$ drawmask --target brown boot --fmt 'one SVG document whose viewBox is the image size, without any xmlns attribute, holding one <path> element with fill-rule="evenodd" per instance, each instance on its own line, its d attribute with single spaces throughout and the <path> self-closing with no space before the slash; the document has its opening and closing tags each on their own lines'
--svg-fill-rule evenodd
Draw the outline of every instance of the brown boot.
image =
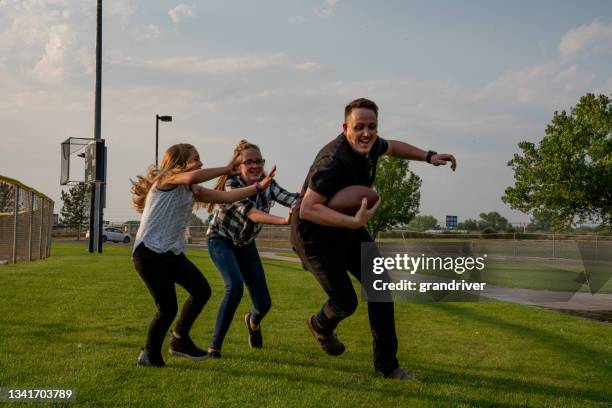
<svg viewBox="0 0 612 408">
<path fill-rule="evenodd" d="M 406 381 L 415 382 L 416 380 L 409 374 L 403 369 L 398 367 L 398 368 L 386 376 L 386 378 L 395 380 Z"/>
<path fill-rule="evenodd" d="M 328 355 L 337 356 L 341 355 L 345 350 L 345 346 L 340 342 L 335 334 L 327 336 L 320 334 L 314 327 L 312 321 L 315 316 L 311 316 L 307 321 L 309 329 L 314 337 L 319 343 L 322 348 Z"/>
</svg>

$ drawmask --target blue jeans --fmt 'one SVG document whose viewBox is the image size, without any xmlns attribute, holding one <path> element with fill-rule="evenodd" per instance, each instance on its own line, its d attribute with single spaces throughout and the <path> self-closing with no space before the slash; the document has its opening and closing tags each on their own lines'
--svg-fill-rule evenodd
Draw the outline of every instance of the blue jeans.
<svg viewBox="0 0 612 408">
<path fill-rule="evenodd" d="M 271 307 L 271 300 L 263 268 L 255 242 L 244 246 L 235 246 L 230 240 L 213 235 L 208 238 L 208 251 L 213 262 L 224 279 L 226 291 L 218 311 L 211 347 L 217 350 L 221 350 L 224 339 L 242 297 L 244 284 L 246 284 L 252 300 L 251 319 L 256 324 L 260 323 Z"/>
</svg>

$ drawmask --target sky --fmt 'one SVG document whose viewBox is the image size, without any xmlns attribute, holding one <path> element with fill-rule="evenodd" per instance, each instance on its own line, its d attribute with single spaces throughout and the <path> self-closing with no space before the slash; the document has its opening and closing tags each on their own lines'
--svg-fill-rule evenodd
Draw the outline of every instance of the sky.
<svg viewBox="0 0 612 408">
<path fill-rule="evenodd" d="M 155 159 L 155 114 L 173 115 L 172 123 L 160 123 L 160 151 L 175 143 L 194 143 L 206 167 L 224 166 L 239 140 L 245 138 L 259 145 L 268 165 L 277 164 L 277 181 L 289 191 L 298 191 L 318 150 L 341 132 L 344 105 L 357 97 L 368 97 L 379 104 L 379 136 L 457 156 L 458 171 L 412 161 L 409 168 L 422 178 L 420 213 L 444 220 L 445 215 L 459 215 L 459 221 L 477 217 L 480 212 L 497 211 L 513 223 L 529 221 L 529 215 L 512 210 L 500 200 L 505 188 L 513 184 L 513 171 L 507 166 L 521 140 L 539 142 L 555 111 L 570 110 L 584 93 L 612 94 L 612 1 L 396 1 L 312 0 L 210 1 L 109 0 L 103 1 L 102 134 L 108 148 L 106 221 L 119 222 L 140 218 L 131 206 L 130 179 L 143 172 Z M 95 0 L 0 0 L 0 175 L 15 178 L 55 199 L 55 213 L 60 211 L 60 143 L 69 137 L 94 138 Z M 278 206 L 272 212 L 282 215 L 285 208 Z"/>
</svg>

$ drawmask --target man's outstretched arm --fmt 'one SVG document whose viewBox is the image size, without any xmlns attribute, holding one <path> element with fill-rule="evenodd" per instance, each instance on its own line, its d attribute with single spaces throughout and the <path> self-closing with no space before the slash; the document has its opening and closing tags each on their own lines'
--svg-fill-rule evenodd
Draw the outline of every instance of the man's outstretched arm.
<svg viewBox="0 0 612 408">
<path fill-rule="evenodd" d="M 406 160 L 428 161 L 434 166 L 445 165 L 450 161 L 452 170 L 455 171 L 456 167 L 456 160 L 453 155 L 444 153 L 440 154 L 436 153 L 429 155 L 429 152 L 403 142 L 395 140 L 387 140 L 389 146 L 387 152 L 384 154 Z M 430 156 L 428 160 L 428 155 Z"/>
</svg>

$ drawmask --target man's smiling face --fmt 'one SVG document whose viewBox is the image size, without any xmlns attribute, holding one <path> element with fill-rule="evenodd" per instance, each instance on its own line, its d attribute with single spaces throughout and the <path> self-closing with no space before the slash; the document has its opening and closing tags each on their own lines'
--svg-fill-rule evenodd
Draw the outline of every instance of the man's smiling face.
<svg viewBox="0 0 612 408">
<path fill-rule="evenodd" d="M 354 151 L 361 155 L 366 155 L 371 149 L 377 138 L 377 128 L 378 122 L 376 113 L 373 110 L 365 108 L 356 108 L 347 116 L 346 121 L 343 125 L 344 135 Z"/>
</svg>

